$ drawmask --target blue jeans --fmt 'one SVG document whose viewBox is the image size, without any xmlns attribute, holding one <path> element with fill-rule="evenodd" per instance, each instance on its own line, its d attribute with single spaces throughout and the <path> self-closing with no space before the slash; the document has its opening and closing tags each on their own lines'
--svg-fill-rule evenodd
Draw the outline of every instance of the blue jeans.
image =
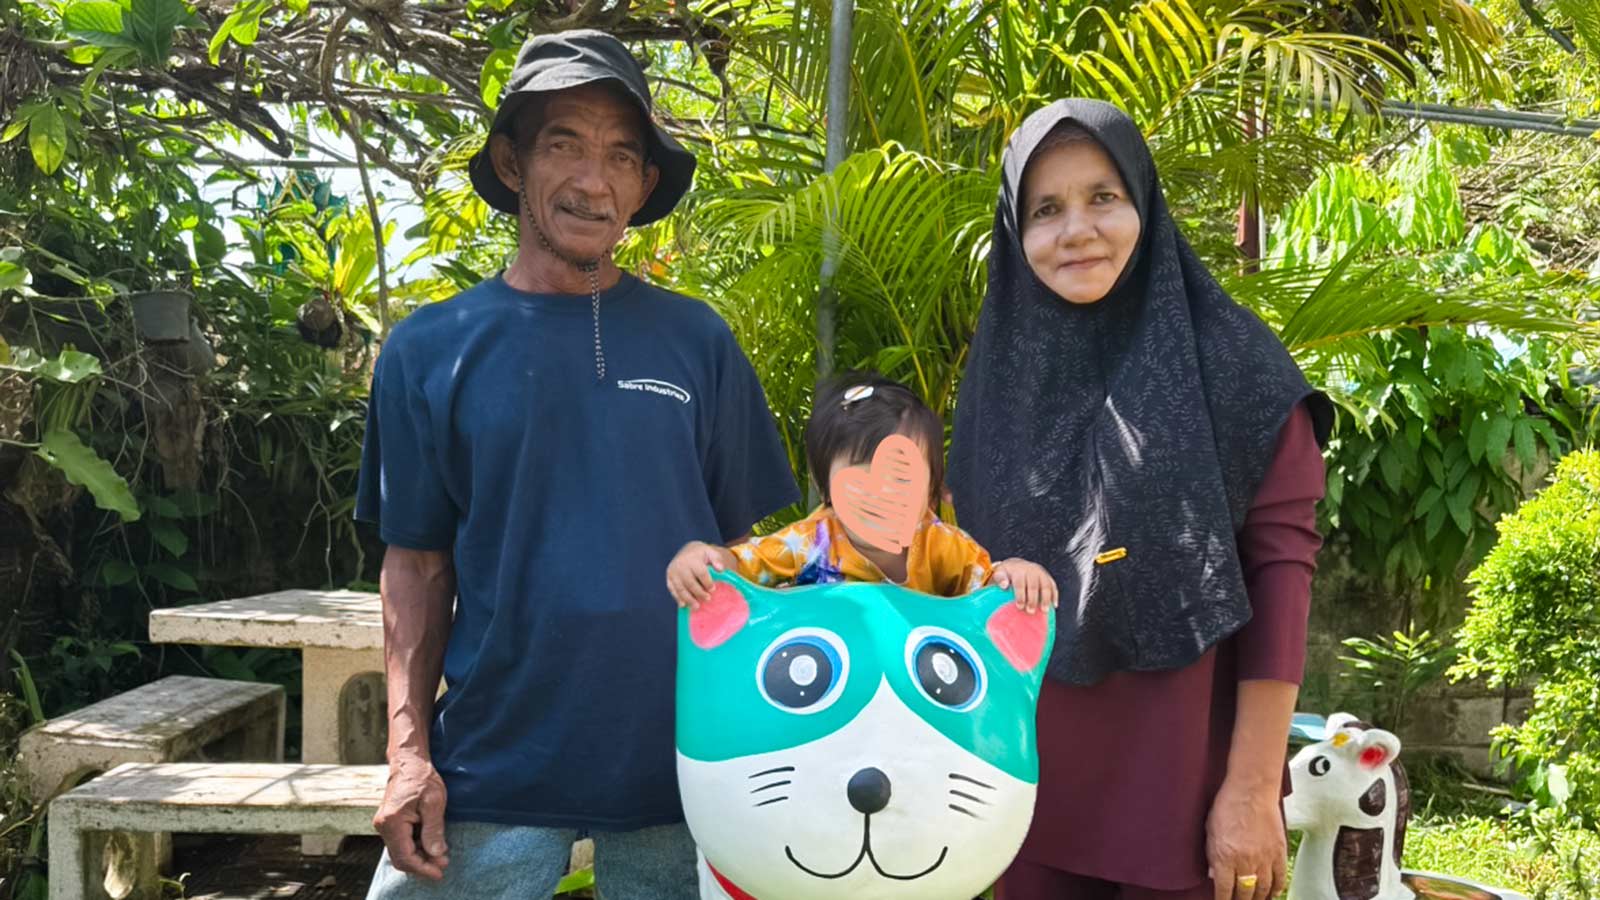
<svg viewBox="0 0 1600 900">
<path fill-rule="evenodd" d="M 391 865 L 386 851 L 381 859 L 366 900 L 548 900 L 567 871 L 572 844 L 582 836 L 594 839 L 597 896 L 604 900 L 698 900 L 695 846 L 686 825 L 680 824 L 622 832 L 583 832 L 579 830 L 466 822 L 448 822 L 446 828 L 450 862 L 440 883 L 402 874 Z"/>
</svg>

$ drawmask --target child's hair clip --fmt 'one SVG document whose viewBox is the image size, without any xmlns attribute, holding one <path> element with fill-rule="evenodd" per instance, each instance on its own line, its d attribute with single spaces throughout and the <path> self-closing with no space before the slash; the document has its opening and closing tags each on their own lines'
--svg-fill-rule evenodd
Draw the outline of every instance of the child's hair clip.
<svg viewBox="0 0 1600 900">
<path fill-rule="evenodd" d="M 844 392 L 841 407 L 847 409 L 853 404 L 871 397 L 875 388 L 871 385 L 856 385 L 849 388 Z"/>
</svg>

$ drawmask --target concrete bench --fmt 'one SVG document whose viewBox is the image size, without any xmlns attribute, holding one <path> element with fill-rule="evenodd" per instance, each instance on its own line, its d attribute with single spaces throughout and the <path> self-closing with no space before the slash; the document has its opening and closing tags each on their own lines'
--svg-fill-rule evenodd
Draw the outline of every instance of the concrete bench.
<svg viewBox="0 0 1600 900">
<path fill-rule="evenodd" d="M 277 762 L 282 760 L 285 707 L 284 691 L 281 686 L 173 675 L 33 727 L 20 737 L 19 760 L 33 802 L 39 805 L 92 776 L 129 762 L 168 762 L 186 760 L 221 760 Z M 161 868 L 171 859 L 170 837 L 157 833 L 134 838 L 139 855 L 152 857 Z"/>
<path fill-rule="evenodd" d="M 381 801 L 387 778 L 386 765 L 352 766 L 231 763 L 124 764 L 54 799 L 49 806 L 49 883 L 51 900 L 154 900 L 161 895 L 154 862 L 127 835 L 163 832 L 210 833 L 355 835 L 372 833 L 372 820 Z"/>
<path fill-rule="evenodd" d="M 33 801 L 39 805 L 88 777 L 127 762 L 171 762 L 195 759 L 274 762 L 282 760 L 285 697 L 281 686 L 185 676 L 170 676 L 41 724 L 26 731 L 20 738 L 19 757 Z"/>
</svg>

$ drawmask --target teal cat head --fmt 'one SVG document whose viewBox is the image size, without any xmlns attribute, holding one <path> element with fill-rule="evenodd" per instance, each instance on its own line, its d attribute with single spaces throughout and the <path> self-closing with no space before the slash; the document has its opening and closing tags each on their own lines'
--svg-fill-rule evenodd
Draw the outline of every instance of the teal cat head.
<svg viewBox="0 0 1600 900">
<path fill-rule="evenodd" d="M 1055 632 L 1052 613 L 1029 614 L 1016 607 L 1011 593 L 993 586 L 957 599 L 934 597 L 888 584 L 834 584 L 775 590 L 755 586 L 730 573 L 714 573 L 714 596 L 697 611 L 680 613 L 677 695 L 677 747 L 684 759 L 715 763 L 794 748 L 833 735 L 855 719 L 883 689 L 890 690 L 904 707 L 955 745 L 1021 782 L 1037 783 L 1034 709 Z"/>
</svg>

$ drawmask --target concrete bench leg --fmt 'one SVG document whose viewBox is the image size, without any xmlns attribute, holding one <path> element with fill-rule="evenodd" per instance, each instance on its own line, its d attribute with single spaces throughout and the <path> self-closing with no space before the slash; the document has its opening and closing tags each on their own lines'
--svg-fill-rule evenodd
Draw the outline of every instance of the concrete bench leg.
<svg viewBox="0 0 1600 900">
<path fill-rule="evenodd" d="M 367 672 L 382 673 L 382 650 L 356 650 L 307 647 L 303 649 L 302 742 L 303 748 L 302 759 L 307 764 L 382 763 L 381 748 L 376 759 L 349 760 L 342 744 L 341 725 L 344 715 L 341 705 L 345 686 L 354 677 Z M 302 854 L 309 856 L 337 856 L 342 835 L 303 835 Z"/>
<path fill-rule="evenodd" d="M 77 818 L 67 813 L 49 816 L 49 895 L 52 900 L 162 900 L 162 886 L 157 866 L 159 858 L 158 838 L 167 836 L 145 833 L 93 831 L 84 829 Z"/>
<path fill-rule="evenodd" d="M 144 891 L 152 898 L 160 899 L 159 872 L 170 872 L 174 846 L 169 832 L 143 834 L 121 834 L 113 849 L 124 871 L 132 871 L 120 861 L 125 858 L 141 860 L 140 865 L 149 870 L 138 890 L 126 897 L 137 898 L 145 896 Z M 82 840 L 85 845 L 84 856 L 88 868 L 85 876 L 99 893 L 92 891 L 85 896 L 90 900 L 100 900 L 108 895 L 99 886 L 104 879 L 107 867 L 101 862 L 107 852 L 108 832 L 86 832 Z M 42 805 L 48 803 L 52 797 L 101 774 L 97 769 L 75 773 L 36 801 Z M 51 860 L 53 867 L 55 857 L 52 849 Z M 52 826 L 52 847 L 55 833 Z M 150 762 L 161 762 L 158 758 Z"/>
<path fill-rule="evenodd" d="M 48 881 L 50 900 L 86 900 L 90 897 L 87 887 L 92 879 L 85 852 L 84 834 L 78 830 L 76 822 L 69 815 L 57 812 L 48 817 L 49 863 Z"/>
</svg>

